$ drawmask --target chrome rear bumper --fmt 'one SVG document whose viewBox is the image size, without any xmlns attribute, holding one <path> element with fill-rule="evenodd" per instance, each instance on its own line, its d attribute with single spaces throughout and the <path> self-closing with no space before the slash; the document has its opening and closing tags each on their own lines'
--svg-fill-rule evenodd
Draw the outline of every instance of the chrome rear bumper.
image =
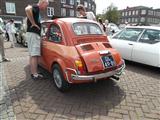
<svg viewBox="0 0 160 120">
<path fill-rule="evenodd" d="M 116 75 L 116 76 L 120 76 L 123 72 L 125 67 L 125 64 L 124 61 L 120 68 L 115 69 L 115 70 L 103 73 L 91 75 L 78 75 L 76 71 L 76 70 L 68 68 L 68 70 L 74 71 L 76 74 L 71 74 L 72 79 L 75 80 L 83 80 L 81 81 L 86 80 L 90 80 L 97 81 L 95 80 L 109 77 Z M 66 72 L 67 78 L 68 80 L 68 76 Z"/>
</svg>

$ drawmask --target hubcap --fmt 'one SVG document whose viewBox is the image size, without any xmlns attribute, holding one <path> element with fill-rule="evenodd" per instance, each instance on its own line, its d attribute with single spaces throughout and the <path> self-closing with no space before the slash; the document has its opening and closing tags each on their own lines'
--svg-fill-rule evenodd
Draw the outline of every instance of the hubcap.
<svg viewBox="0 0 160 120">
<path fill-rule="evenodd" d="M 62 84 L 62 80 L 59 72 L 57 69 L 54 69 L 53 73 L 53 77 L 56 85 L 58 88 L 61 88 Z"/>
</svg>

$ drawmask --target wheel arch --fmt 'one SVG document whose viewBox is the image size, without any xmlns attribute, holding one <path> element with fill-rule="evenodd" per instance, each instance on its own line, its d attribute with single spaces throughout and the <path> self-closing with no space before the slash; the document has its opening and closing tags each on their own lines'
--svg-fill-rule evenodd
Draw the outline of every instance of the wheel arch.
<svg viewBox="0 0 160 120">
<path fill-rule="evenodd" d="M 53 60 L 51 67 L 50 66 L 50 71 L 52 74 L 53 66 L 56 64 L 58 64 L 60 67 L 63 73 L 63 75 L 66 81 L 66 77 L 65 72 L 66 66 L 64 62 L 65 61 L 60 60 L 62 59 L 58 59 L 54 61 Z"/>
</svg>

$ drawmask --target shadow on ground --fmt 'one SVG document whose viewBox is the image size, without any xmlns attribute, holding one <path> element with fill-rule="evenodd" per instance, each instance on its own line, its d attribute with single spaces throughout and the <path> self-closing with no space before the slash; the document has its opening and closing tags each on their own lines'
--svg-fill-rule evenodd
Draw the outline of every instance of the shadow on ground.
<svg viewBox="0 0 160 120">
<path fill-rule="evenodd" d="M 62 116 L 60 117 L 65 118 L 78 118 L 76 117 L 83 118 L 89 118 L 92 116 L 97 116 L 102 115 L 106 116 L 110 110 L 114 108 L 120 104 L 123 99 L 125 99 L 125 94 L 123 90 L 114 82 L 110 80 L 102 81 L 100 81 L 96 83 L 84 84 L 76 85 L 72 86 L 70 90 L 68 92 L 62 93 L 57 90 L 53 83 L 53 81 L 51 75 L 45 71 L 41 69 L 41 72 L 45 73 L 46 77 L 48 77 L 44 80 L 36 81 L 31 80 L 29 72 L 29 66 L 25 66 L 24 70 L 26 74 L 26 79 L 20 82 L 18 86 L 11 88 L 12 102 L 20 101 L 21 105 L 22 108 L 26 108 L 27 109 L 23 109 L 23 112 L 31 114 L 33 113 L 38 114 L 46 114 L 50 113 L 52 114 L 56 114 L 56 117 Z M 29 118 L 28 114 L 26 114 L 26 119 L 27 117 Z M 19 97 L 14 97 L 17 96 Z"/>
<path fill-rule="evenodd" d="M 126 69 L 127 71 L 131 71 L 131 72 L 140 74 L 146 76 L 158 79 L 160 79 L 160 74 L 159 76 L 160 72 L 160 68 L 155 67 L 147 65 L 141 64 L 134 62 L 129 61 L 125 61 L 126 65 Z"/>
</svg>

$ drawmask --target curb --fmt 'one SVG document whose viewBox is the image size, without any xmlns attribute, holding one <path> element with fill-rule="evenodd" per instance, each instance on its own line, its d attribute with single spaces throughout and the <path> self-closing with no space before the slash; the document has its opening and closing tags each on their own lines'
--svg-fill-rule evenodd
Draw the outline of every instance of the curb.
<svg viewBox="0 0 160 120">
<path fill-rule="evenodd" d="M 10 93 L 7 83 L 4 71 L 4 68 L 3 63 L 0 63 L 0 94 L 1 92 L 0 97 L 0 120 L 16 120 L 15 113 L 14 115 L 13 107 L 11 102 Z"/>
</svg>

